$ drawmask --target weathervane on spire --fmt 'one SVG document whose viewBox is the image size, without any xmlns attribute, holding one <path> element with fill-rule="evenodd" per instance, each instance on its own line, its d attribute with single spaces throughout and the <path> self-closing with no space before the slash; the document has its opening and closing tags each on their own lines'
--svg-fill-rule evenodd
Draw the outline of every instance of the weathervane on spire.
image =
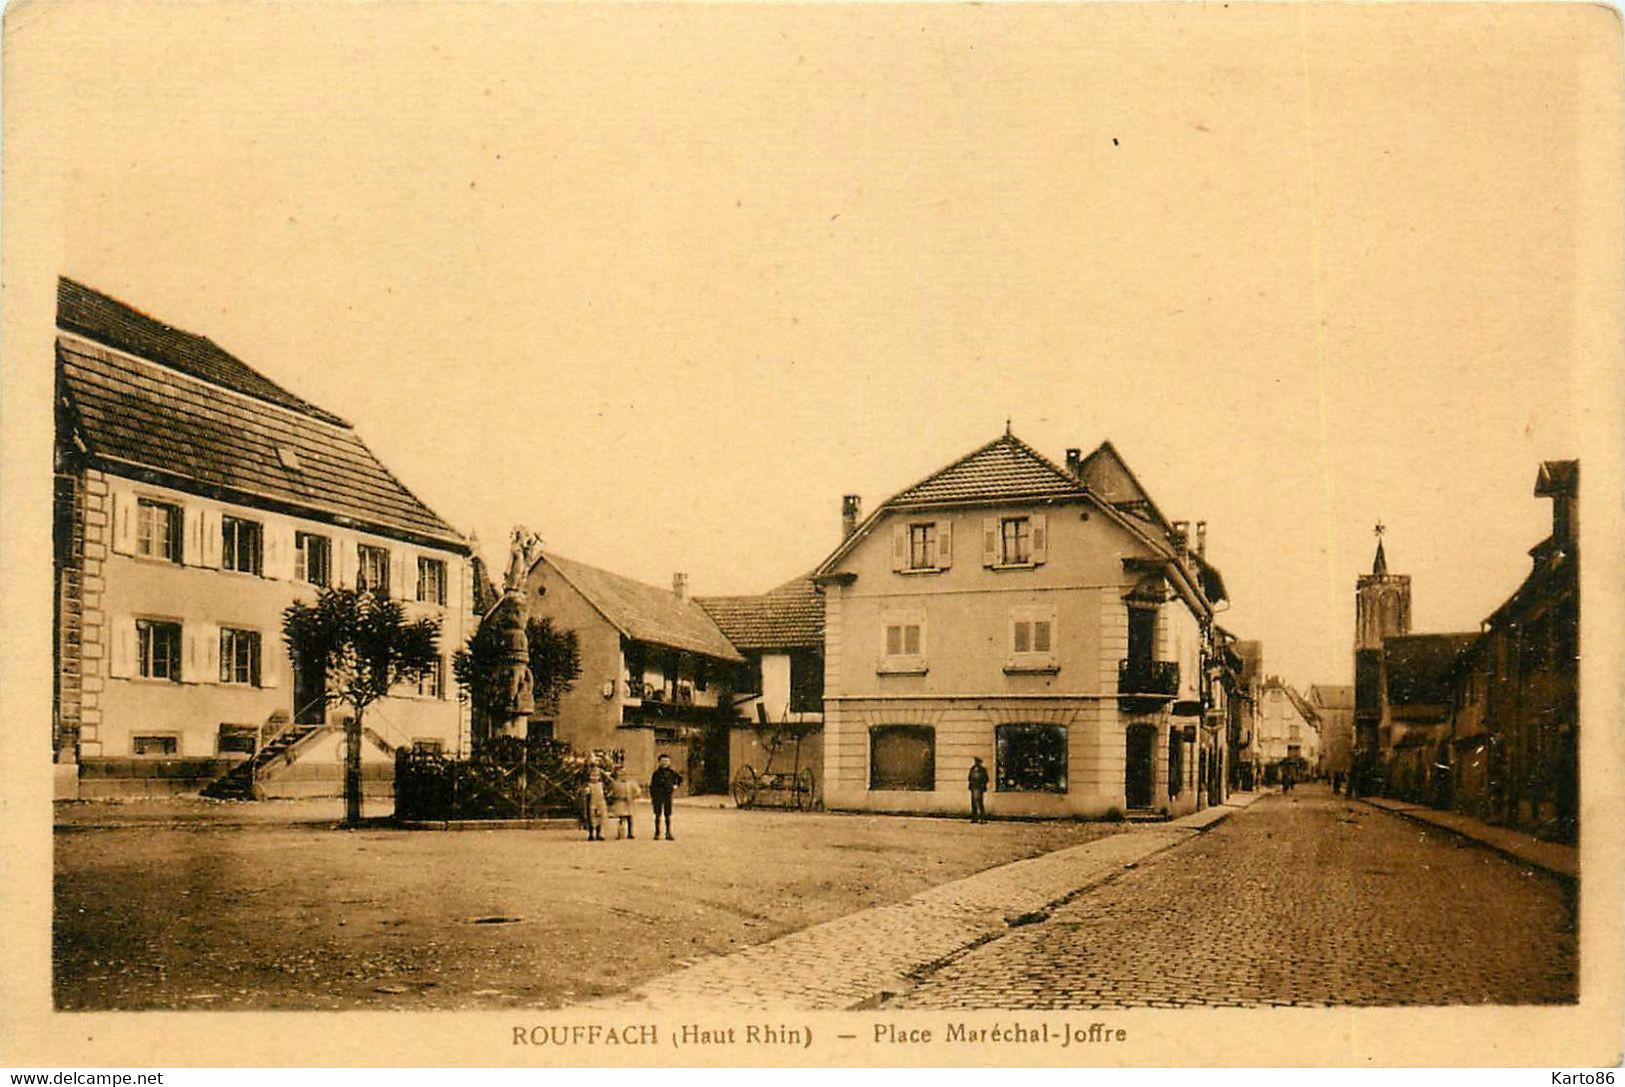
<svg viewBox="0 0 1625 1087">
<path fill-rule="evenodd" d="M 1006 436 L 1012 436 L 1012 419 L 1007 416 L 1006 425 Z"/>
<path fill-rule="evenodd" d="M 1386 533 L 1386 526 L 1379 520 L 1374 527 L 1374 534 L 1379 540 Z"/>
</svg>

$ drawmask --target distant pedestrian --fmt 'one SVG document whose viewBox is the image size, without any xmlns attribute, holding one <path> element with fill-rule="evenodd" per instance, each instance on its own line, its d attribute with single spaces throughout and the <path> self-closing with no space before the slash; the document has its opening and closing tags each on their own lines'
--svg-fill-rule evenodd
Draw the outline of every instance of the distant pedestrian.
<svg viewBox="0 0 1625 1087">
<path fill-rule="evenodd" d="M 989 775 L 981 757 L 973 757 L 973 765 L 969 770 L 967 782 L 970 794 L 971 818 L 972 822 L 985 822 L 985 795 L 989 782 Z"/>
<path fill-rule="evenodd" d="M 611 813 L 617 820 L 617 841 L 624 837 L 630 840 L 634 838 L 634 813 L 633 804 L 641 794 L 640 786 L 621 769 L 617 768 L 612 774 L 609 785 L 610 795 L 609 800 Z"/>
<path fill-rule="evenodd" d="M 671 827 L 671 821 L 674 790 L 683 783 L 683 776 L 672 768 L 670 756 L 662 753 L 657 760 L 658 765 L 650 780 L 649 792 L 654 815 L 654 838 L 660 839 L 662 819 L 664 817 L 666 841 L 674 840 Z"/>
<path fill-rule="evenodd" d="M 604 823 L 608 815 L 608 809 L 602 772 L 595 764 L 589 768 L 587 781 L 584 791 L 584 812 L 590 840 L 602 841 Z"/>
</svg>

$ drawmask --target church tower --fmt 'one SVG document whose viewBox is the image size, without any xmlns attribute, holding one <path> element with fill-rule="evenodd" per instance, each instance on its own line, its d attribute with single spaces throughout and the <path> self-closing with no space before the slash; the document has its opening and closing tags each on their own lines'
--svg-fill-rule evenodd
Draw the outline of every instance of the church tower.
<svg viewBox="0 0 1625 1087">
<path fill-rule="evenodd" d="M 1355 760 L 1358 765 L 1369 767 L 1378 754 L 1383 701 L 1382 688 L 1385 681 L 1383 662 L 1383 640 L 1388 636 L 1409 634 L 1411 597 L 1410 576 L 1389 574 L 1382 539 L 1386 527 L 1379 523 L 1375 529 L 1378 541 L 1371 574 L 1358 576 L 1356 590 L 1355 674 Z"/>
<path fill-rule="evenodd" d="M 1384 637 L 1410 633 L 1410 576 L 1389 574 L 1381 536 L 1385 526 L 1377 527 L 1378 542 L 1371 573 L 1357 578 L 1356 651 L 1381 649 Z"/>
</svg>

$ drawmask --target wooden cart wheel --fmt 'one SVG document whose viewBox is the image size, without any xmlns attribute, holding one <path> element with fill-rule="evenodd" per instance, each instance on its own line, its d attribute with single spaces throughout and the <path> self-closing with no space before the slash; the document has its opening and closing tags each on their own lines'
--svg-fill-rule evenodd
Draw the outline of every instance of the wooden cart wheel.
<svg viewBox="0 0 1625 1087">
<path fill-rule="evenodd" d="M 815 786 L 815 779 L 811 768 L 803 768 L 796 777 L 794 784 L 794 806 L 797 811 L 810 811 L 814 809 Z"/>
<path fill-rule="evenodd" d="M 732 795 L 738 808 L 747 808 L 753 804 L 758 786 L 758 777 L 753 767 L 747 764 L 736 774 L 732 786 Z"/>
</svg>

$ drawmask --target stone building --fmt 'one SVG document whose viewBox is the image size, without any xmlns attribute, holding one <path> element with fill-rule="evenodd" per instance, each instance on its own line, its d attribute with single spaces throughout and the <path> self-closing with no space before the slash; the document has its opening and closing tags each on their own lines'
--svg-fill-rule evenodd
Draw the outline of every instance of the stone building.
<svg viewBox="0 0 1625 1087">
<path fill-rule="evenodd" d="M 1354 743 L 1354 687 L 1349 685 L 1312 684 L 1307 698 L 1320 720 L 1322 748 L 1320 769 L 1324 776 L 1347 775 L 1351 769 Z"/>
<path fill-rule="evenodd" d="M 325 675 L 290 661 L 281 634 L 282 610 L 327 585 L 369 588 L 404 602 L 407 613 L 441 620 L 441 652 L 449 657 L 474 628 L 468 543 L 382 465 L 346 421 L 298 397 L 202 336 L 180 330 L 65 278 L 59 282 L 56 363 L 54 742 L 60 796 L 144 795 L 193 791 L 209 785 L 246 760 L 254 760 L 271 795 L 339 791 L 343 781 L 339 710 L 324 704 Z M 455 751 L 467 745 L 466 724 L 445 660 L 420 683 L 394 691 L 366 714 L 368 778 L 387 789 L 393 748 L 412 743 Z"/>
<path fill-rule="evenodd" d="M 1070 449 L 1063 468 L 1007 432 L 881 503 L 814 573 L 825 594 L 825 801 L 833 808 L 918 812 L 967 810 L 966 777 L 974 756 L 982 758 L 992 778 L 988 813 L 1015 816 L 1101 815 L 1113 810 L 1187 812 L 1198 807 L 1198 747 L 1214 602 L 1224 597 L 1222 579 L 1205 558 L 1205 526 L 1167 521 L 1109 442 L 1086 458 Z"/>
<path fill-rule="evenodd" d="M 542 707 L 532 719 L 532 732 L 568 742 L 576 751 L 622 751 L 628 771 L 638 780 L 648 781 L 658 752 L 668 753 L 686 771 L 688 791 L 723 792 L 728 788 L 728 760 L 738 668 L 745 660 L 703 608 L 688 595 L 685 575 L 677 574 L 669 591 L 544 550 L 531 567 L 524 581 L 532 617 L 550 619 L 556 630 L 576 633 L 582 671 L 573 686 L 559 697 L 557 707 Z"/>
<path fill-rule="evenodd" d="M 1371 573 L 1357 577 L 1356 591 L 1354 746 L 1352 759 L 1357 789 L 1367 792 L 1378 787 L 1382 759 L 1379 733 L 1382 715 L 1382 641 L 1389 636 L 1407 634 L 1410 629 L 1411 584 L 1409 575 L 1389 574 L 1379 525 L 1379 537 Z"/>
<path fill-rule="evenodd" d="M 1320 723 L 1318 714 L 1296 689 L 1277 676 L 1269 676 L 1258 688 L 1255 717 L 1254 758 L 1261 769 L 1264 784 L 1273 784 L 1281 780 L 1283 772 L 1289 768 L 1299 781 L 1314 773 L 1319 765 L 1321 750 Z"/>
<path fill-rule="evenodd" d="M 1451 674 L 1451 804 L 1459 809 L 1496 822 L 1521 827 L 1560 840 L 1574 840 L 1578 832 L 1579 527 L 1578 522 L 1579 462 L 1553 461 L 1541 465 L 1533 493 L 1552 500 L 1552 532 L 1531 550 L 1531 570 L 1517 590 L 1485 620 L 1484 629 L 1460 657 Z"/>
</svg>

